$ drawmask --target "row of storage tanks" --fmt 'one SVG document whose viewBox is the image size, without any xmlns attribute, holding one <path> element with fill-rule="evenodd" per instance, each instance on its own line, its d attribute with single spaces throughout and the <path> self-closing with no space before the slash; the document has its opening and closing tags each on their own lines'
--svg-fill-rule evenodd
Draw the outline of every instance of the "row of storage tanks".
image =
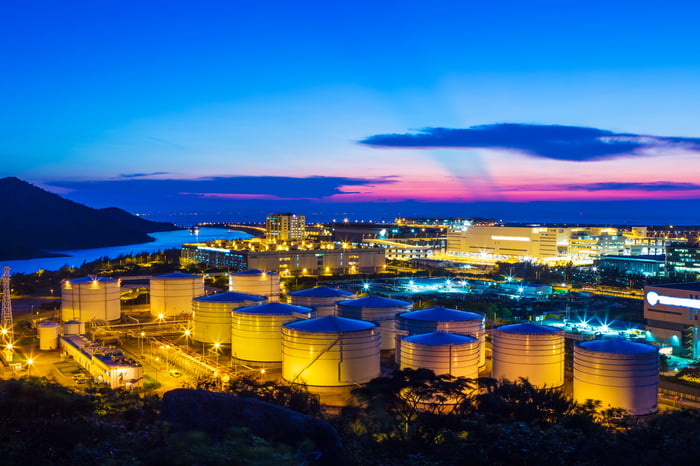
<svg viewBox="0 0 700 466">
<path fill-rule="evenodd" d="M 121 285 L 119 280 L 105 277 L 88 276 L 64 281 L 62 285 L 62 321 L 76 320 L 86 322 L 97 321 L 112 321 L 120 319 L 121 315 L 120 293 Z M 150 277 L 150 313 L 155 317 L 170 317 L 188 314 L 192 311 L 192 299 L 205 295 L 204 278 L 200 275 L 195 275 L 178 272 Z M 265 297 L 272 302 L 279 301 L 280 289 L 280 280 L 278 274 L 255 270 L 246 270 L 229 276 L 229 290 Z"/>
<path fill-rule="evenodd" d="M 193 312 L 193 339 L 205 343 L 230 344 L 233 358 L 264 363 L 282 363 L 282 375 L 286 380 L 316 386 L 337 386 L 367 382 L 380 374 L 380 350 L 396 350 L 396 361 L 401 368 L 427 368 L 439 373 L 476 378 L 485 361 L 484 318 L 482 314 L 439 307 L 414 311 L 410 302 L 373 296 L 356 299 L 351 292 L 321 287 L 289 293 L 291 305 L 279 303 L 279 275 L 253 270 L 231 275 L 229 292 L 204 297 L 202 276 L 176 273 L 151 278 L 151 314 L 170 316 Z M 577 343 L 574 348 L 574 398 L 581 401 L 589 398 L 602 400 L 604 406 L 621 407 L 636 415 L 656 411 L 658 380 L 658 350 L 654 346 L 620 340 L 595 340 Z M 492 332 L 492 376 L 512 380 L 524 377 L 537 387 L 561 387 L 564 381 L 564 334 L 558 329 L 528 324 L 516 324 L 499 327 Z M 119 282 L 114 279 L 88 277 L 65 282 L 63 293 L 63 320 L 114 320 L 119 318 Z"/>
</svg>

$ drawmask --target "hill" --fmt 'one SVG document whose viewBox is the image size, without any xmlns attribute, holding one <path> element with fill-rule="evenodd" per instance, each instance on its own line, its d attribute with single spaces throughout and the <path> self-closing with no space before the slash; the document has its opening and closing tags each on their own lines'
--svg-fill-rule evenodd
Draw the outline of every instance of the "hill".
<svg viewBox="0 0 700 466">
<path fill-rule="evenodd" d="M 147 233 L 175 229 L 174 225 L 165 223 L 151 222 L 132 215 L 120 209 L 112 208 L 97 210 L 61 197 L 14 177 L 0 178 L 0 260 L 11 260 L 50 256 L 49 251 L 105 247 L 154 241 Z"/>
</svg>

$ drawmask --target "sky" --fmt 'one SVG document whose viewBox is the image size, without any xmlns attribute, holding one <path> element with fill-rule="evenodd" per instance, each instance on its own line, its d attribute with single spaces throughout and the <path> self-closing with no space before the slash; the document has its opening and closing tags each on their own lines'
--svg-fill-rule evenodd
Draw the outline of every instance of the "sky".
<svg viewBox="0 0 700 466">
<path fill-rule="evenodd" d="M 0 176 L 15 176 L 92 207 L 115 206 L 156 219 L 188 223 L 194 219 L 259 221 L 273 211 L 293 211 L 321 221 L 336 218 L 390 220 L 398 216 L 480 216 L 516 221 L 641 224 L 700 223 L 695 206 L 700 197 L 700 60 L 700 37 L 696 25 L 700 5 L 690 1 L 651 2 L 473 1 L 292 2 L 260 1 L 43 1 L 4 2 L 0 7 Z"/>
</svg>

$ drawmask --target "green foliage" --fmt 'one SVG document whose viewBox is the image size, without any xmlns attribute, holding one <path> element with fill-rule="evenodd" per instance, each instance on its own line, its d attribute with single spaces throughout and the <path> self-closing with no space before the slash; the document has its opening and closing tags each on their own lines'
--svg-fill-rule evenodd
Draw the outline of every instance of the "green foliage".
<svg viewBox="0 0 700 466">
<path fill-rule="evenodd" d="M 250 376 L 241 376 L 230 381 L 225 391 L 238 396 L 258 399 L 267 402 L 279 405 L 292 410 L 305 414 L 318 417 L 321 417 L 321 407 L 319 397 L 308 392 L 304 386 L 282 382 L 262 381 Z"/>
</svg>

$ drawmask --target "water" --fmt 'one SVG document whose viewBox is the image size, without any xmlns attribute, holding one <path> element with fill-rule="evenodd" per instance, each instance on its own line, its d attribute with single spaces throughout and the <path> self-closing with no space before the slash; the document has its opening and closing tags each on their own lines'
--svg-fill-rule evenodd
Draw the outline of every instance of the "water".
<svg viewBox="0 0 700 466">
<path fill-rule="evenodd" d="M 146 252 L 152 253 L 173 248 L 180 248 L 181 244 L 218 239 L 243 239 L 252 238 L 249 234 L 242 232 L 216 228 L 200 228 L 198 235 L 193 234 L 188 230 L 181 230 L 148 234 L 156 240 L 152 242 L 110 247 L 64 251 L 54 251 L 57 253 L 64 254 L 69 257 L 41 258 L 24 260 L 4 261 L 1 265 L 9 265 L 12 273 L 34 273 L 40 269 L 51 270 L 57 270 L 66 265 L 70 267 L 79 267 L 84 262 L 90 262 L 103 257 L 115 258 L 121 255 L 131 255 Z"/>
</svg>

